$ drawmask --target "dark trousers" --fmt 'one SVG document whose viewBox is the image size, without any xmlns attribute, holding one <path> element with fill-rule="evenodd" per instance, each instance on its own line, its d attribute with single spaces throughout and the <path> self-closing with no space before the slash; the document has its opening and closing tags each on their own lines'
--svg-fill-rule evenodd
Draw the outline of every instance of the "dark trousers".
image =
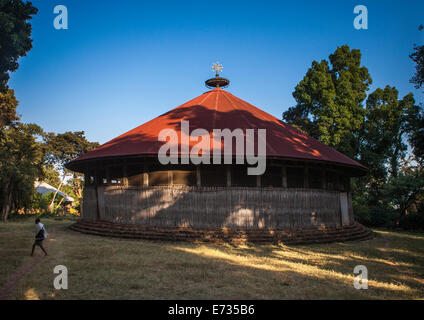
<svg viewBox="0 0 424 320">
<path fill-rule="evenodd" d="M 31 257 L 33 255 L 35 248 L 35 246 L 39 246 L 45 254 L 46 256 L 47 254 L 47 253 L 42 244 L 43 244 L 44 237 L 43 239 L 37 238 L 36 238 L 34 243 L 32 247 Z"/>
</svg>

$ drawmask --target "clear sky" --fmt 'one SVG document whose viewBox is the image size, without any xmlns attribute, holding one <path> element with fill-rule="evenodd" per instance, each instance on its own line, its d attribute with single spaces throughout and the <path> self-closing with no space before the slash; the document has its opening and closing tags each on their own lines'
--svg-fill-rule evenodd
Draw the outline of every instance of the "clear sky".
<svg viewBox="0 0 424 320">
<path fill-rule="evenodd" d="M 19 59 L 20 67 L 11 77 L 9 84 L 15 91 L 20 104 L 18 110 L 24 122 L 35 122 L 48 131 L 59 132 L 84 130 L 89 140 L 103 143 L 205 92 L 204 81 L 214 75 L 211 70 L 212 63 L 219 61 L 224 67 L 222 75 L 231 81 L 228 91 L 279 118 L 284 111 L 295 104 L 292 94 L 295 86 L 303 77 L 312 61 L 326 59 L 339 46 L 345 44 L 361 50 L 364 64 L 369 70 L 374 83 L 370 90 L 387 85 L 396 86 L 402 96 L 412 91 L 418 101 L 424 102 L 424 96 L 408 82 L 414 72 L 414 64 L 409 58 L 414 43 L 424 44 L 424 31 L 418 32 L 418 26 L 424 23 L 424 0 L 393 1 L 389 0 L 371 1 L 330 0 L 310 1 L 215 1 L 195 0 L 154 1 L 36 0 L 32 3 L 40 10 L 32 21 L 33 31 L 33 48 L 26 57 Z M 368 7 L 368 30 L 356 30 L 353 26 L 354 17 L 353 8 L 360 3 Z M 68 10 L 68 30 L 56 30 L 53 25 L 54 16 L 53 9 L 56 5 L 65 5 Z"/>
</svg>

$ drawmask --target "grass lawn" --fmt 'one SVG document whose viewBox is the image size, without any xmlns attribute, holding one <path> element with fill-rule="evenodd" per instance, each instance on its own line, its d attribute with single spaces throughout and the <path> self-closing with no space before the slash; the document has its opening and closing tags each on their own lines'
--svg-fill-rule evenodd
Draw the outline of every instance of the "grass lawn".
<svg viewBox="0 0 424 320">
<path fill-rule="evenodd" d="M 424 299 L 424 234 L 375 230 L 376 238 L 367 241 L 329 244 L 292 246 L 276 245 L 223 245 L 114 239 L 81 234 L 67 229 L 72 220 L 41 219 L 50 235 L 47 242 L 49 257 L 29 257 L 34 234 L 34 219 L 21 219 L 0 224 L 0 290 L 25 266 L 30 266 L 29 271 L 17 279 L 9 295 L 9 299 Z M 369 279 L 368 290 L 356 290 L 353 285 L 353 270 L 356 265 L 365 265 L 368 269 Z M 57 290 L 53 288 L 54 270 L 55 265 L 65 265 L 68 269 L 68 290 Z M 36 255 L 42 256 L 41 250 L 36 247 Z"/>
</svg>

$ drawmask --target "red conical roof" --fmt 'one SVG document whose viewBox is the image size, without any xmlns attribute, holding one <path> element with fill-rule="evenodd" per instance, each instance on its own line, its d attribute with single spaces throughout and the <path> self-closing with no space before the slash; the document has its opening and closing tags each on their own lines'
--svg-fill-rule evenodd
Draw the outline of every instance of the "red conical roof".
<svg viewBox="0 0 424 320">
<path fill-rule="evenodd" d="M 69 167 L 74 167 L 79 161 L 99 158 L 123 156 L 148 155 L 157 155 L 160 147 L 166 142 L 158 141 L 159 132 L 163 129 L 174 129 L 178 134 L 181 142 L 181 120 L 190 121 L 190 134 L 194 129 L 202 128 L 211 133 L 215 129 L 228 129 L 233 130 L 240 127 L 244 133 L 246 129 L 266 129 L 266 157 L 291 158 L 305 160 L 315 160 L 335 163 L 365 169 L 362 165 L 328 146 L 310 137 L 304 133 L 224 90 L 217 88 L 203 94 L 132 130 L 127 132 L 72 161 Z M 190 148 L 194 145 L 198 142 L 190 142 Z M 255 141 L 257 141 L 257 133 L 255 133 Z M 212 134 L 211 135 L 211 151 L 212 149 Z M 233 150 L 235 156 L 235 148 Z"/>
</svg>

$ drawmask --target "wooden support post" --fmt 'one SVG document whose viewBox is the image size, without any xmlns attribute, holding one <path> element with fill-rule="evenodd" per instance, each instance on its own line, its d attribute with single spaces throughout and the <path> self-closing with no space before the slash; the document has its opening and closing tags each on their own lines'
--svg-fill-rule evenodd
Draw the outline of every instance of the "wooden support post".
<svg viewBox="0 0 424 320">
<path fill-rule="evenodd" d="M 98 186 L 96 187 L 97 213 L 97 219 L 101 221 L 104 216 L 105 203 L 104 198 L 104 191 L 105 187 L 103 186 Z"/>
<path fill-rule="evenodd" d="M 143 186 L 147 187 L 148 185 L 149 187 L 149 176 L 147 170 L 147 164 L 144 163 L 143 166 Z"/>
<path fill-rule="evenodd" d="M 231 182 L 232 184 L 231 177 L 231 166 L 226 166 L 226 175 L 227 187 L 231 187 Z"/>
<path fill-rule="evenodd" d="M 326 171 L 325 168 L 323 168 L 322 173 L 322 189 L 327 189 L 326 175 Z"/>
<path fill-rule="evenodd" d="M 256 178 L 256 185 L 257 187 L 261 187 L 261 175 L 257 175 Z"/>
<path fill-rule="evenodd" d="M 94 177 L 94 185 L 98 185 L 99 183 L 99 181 L 97 169 L 94 169 L 94 173 L 93 171 Z"/>
<path fill-rule="evenodd" d="M 196 168 L 196 183 L 198 187 L 201 187 L 201 176 L 200 165 L 197 165 Z"/>
<path fill-rule="evenodd" d="M 128 187 L 128 181 L 127 166 L 128 165 L 124 164 L 123 169 L 123 182 L 122 180 L 123 186 Z"/>
<path fill-rule="evenodd" d="M 309 168 L 306 166 L 305 165 L 304 172 L 304 188 L 309 188 Z"/>
<path fill-rule="evenodd" d="M 106 176 L 107 182 L 106 180 L 106 185 L 109 185 L 111 182 L 110 175 L 110 171 L 109 167 L 106 167 L 105 172 L 106 170 Z"/>
<path fill-rule="evenodd" d="M 335 190 L 339 190 L 340 191 L 341 189 L 340 183 L 341 184 L 340 178 L 341 178 L 339 173 L 337 171 L 335 174 Z"/>
<path fill-rule="evenodd" d="M 288 167 L 284 166 L 282 168 L 282 184 L 283 188 L 287 188 L 287 168 Z"/>
<path fill-rule="evenodd" d="M 168 170 L 168 185 L 173 185 L 173 172 L 172 170 Z"/>
</svg>

